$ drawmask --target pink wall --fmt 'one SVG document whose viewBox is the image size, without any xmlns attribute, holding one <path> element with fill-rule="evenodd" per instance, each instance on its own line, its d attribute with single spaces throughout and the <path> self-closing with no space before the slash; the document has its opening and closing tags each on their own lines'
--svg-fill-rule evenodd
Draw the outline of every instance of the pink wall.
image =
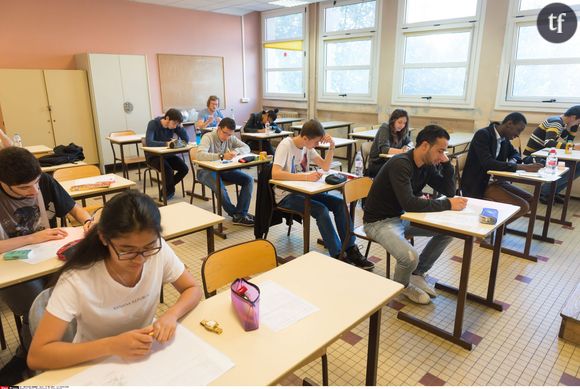
<svg viewBox="0 0 580 389">
<path fill-rule="evenodd" d="M 158 115 L 162 110 L 157 59 L 157 53 L 224 56 L 226 96 L 229 107 L 234 107 L 237 120 L 246 120 L 251 112 L 258 109 L 261 88 L 260 69 L 260 17 L 258 12 L 244 16 L 246 43 L 246 97 L 250 98 L 250 104 L 241 104 L 242 84 L 241 17 L 138 3 L 121 0 L 0 0 L 0 68 L 71 69 L 75 69 L 74 54 L 88 52 L 94 53 L 145 54 L 148 60 L 152 115 Z"/>
</svg>

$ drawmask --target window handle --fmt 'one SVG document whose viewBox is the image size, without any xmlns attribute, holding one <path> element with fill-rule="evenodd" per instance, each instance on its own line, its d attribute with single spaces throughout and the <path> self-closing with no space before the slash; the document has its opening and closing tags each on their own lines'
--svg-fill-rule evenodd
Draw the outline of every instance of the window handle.
<svg viewBox="0 0 580 389">
<path fill-rule="evenodd" d="M 425 96 L 421 97 L 421 99 L 430 100 L 432 99 L 432 96 Z"/>
<path fill-rule="evenodd" d="M 548 100 L 544 100 L 541 102 L 546 103 L 552 103 L 556 102 L 556 99 L 552 99 L 554 98 Z"/>
<path fill-rule="evenodd" d="M 345 97 L 348 95 L 346 94 L 340 94 L 337 96 L 341 97 Z"/>
</svg>

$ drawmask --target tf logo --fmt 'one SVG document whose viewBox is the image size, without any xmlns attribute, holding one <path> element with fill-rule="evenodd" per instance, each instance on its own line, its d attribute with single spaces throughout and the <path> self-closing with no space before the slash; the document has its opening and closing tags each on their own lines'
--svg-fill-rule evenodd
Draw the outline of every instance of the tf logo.
<svg viewBox="0 0 580 389">
<path fill-rule="evenodd" d="M 537 23 L 537 27 L 540 34 L 544 39 L 552 43 L 562 43 L 567 41 L 572 38 L 577 29 L 578 21 L 575 12 L 567 5 L 560 3 L 551 3 L 543 8 L 538 15 Z"/>
</svg>

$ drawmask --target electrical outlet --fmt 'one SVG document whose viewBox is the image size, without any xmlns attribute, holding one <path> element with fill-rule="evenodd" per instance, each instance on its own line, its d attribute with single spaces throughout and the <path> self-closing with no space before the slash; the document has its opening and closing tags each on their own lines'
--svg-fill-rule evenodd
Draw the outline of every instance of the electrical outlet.
<svg viewBox="0 0 580 389">
<path fill-rule="evenodd" d="M 241 103 L 249 103 L 250 101 L 250 99 L 246 97 L 242 97 L 240 100 Z"/>
</svg>

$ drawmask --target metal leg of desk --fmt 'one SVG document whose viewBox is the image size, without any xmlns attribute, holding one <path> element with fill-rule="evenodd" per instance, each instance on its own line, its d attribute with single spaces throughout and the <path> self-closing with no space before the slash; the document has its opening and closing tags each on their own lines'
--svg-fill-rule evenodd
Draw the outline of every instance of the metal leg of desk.
<svg viewBox="0 0 580 389">
<path fill-rule="evenodd" d="M 569 169 L 568 182 L 564 202 L 560 221 L 564 224 L 570 222 L 566 222 L 566 216 L 570 197 L 575 176 L 577 162 L 573 161 L 568 164 Z M 573 223 L 570 223 L 570 227 L 571 225 Z"/>
<path fill-rule="evenodd" d="M 219 171 L 216 171 L 216 191 L 215 195 L 216 199 L 217 214 L 222 217 L 222 195 L 221 188 L 222 184 L 220 175 Z M 226 234 L 223 231 L 223 224 L 219 222 L 218 228 L 215 234 L 219 236 L 223 239 L 227 238 Z"/>
<path fill-rule="evenodd" d="M 352 148 L 353 144 L 349 144 L 347 147 L 347 160 L 348 172 L 351 172 L 353 162 L 352 159 Z"/>
<path fill-rule="evenodd" d="M 167 196 L 166 179 L 166 175 L 164 163 L 164 158 L 162 154 L 160 156 L 160 169 L 161 175 L 162 195 L 162 201 L 164 205 L 167 205 Z"/>
<path fill-rule="evenodd" d="M 377 382 L 377 374 L 378 358 L 380 334 L 381 318 L 381 308 L 380 308 L 369 317 L 369 335 L 367 355 L 366 381 L 365 386 L 376 386 Z"/>
<path fill-rule="evenodd" d="M 309 195 L 305 195 L 304 207 L 303 228 L 303 246 L 304 244 L 303 250 L 304 254 L 309 253 L 310 243 L 310 222 L 311 204 L 311 200 Z"/>
<path fill-rule="evenodd" d="M 124 146 L 123 144 L 119 144 L 120 148 L 121 159 L 121 163 L 122 173 L 123 177 L 128 179 L 128 174 L 129 176 L 128 169 L 128 168 L 125 163 L 124 152 Z"/>
<path fill-rule="evenodd" d="M 543 228 L 541 238 L 544 238 L 541 240 L 547 241 L 551 243 L 555 243 L 554 239 L 548 237 L 548 231 L 550 223 L 553 204 L 555 196 L 556 186 L 556 180 L 551 183 L 551 187 L 550 194 L 548 201 Z"/>
<path fill-rule="evenodd" d="M 206 229 L 207 243 L 207 251 L 208 255 L 215 251 L 214 233 L 214 229 L 212 225 Z"/>
</svg>

